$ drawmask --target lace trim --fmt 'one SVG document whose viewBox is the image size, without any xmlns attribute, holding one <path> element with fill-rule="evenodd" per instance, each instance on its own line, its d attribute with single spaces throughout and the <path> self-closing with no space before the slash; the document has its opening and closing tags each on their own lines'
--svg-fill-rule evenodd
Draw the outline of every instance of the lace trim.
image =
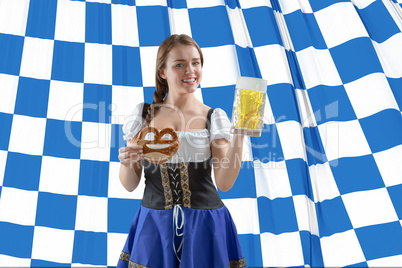
<svg viewBox="0 0 402 268">
<path fill-rule="evenodd" d="M 169 177 L 166 164 L 161 164 L 160 167 L 162 181 L 162 185 L 164 190 L 165 202 L 165 209 L 171 209 L 173 204 L 173 197 L 169 182 Z"/>
<path fill-rule="evenodd" d="M 119 259 L 123 261 L 129 262 L 130 261 L 130 257 L 131 255 L 129 253 L 121 252 L 120 257 Z"/>
<path fill-rule="evenodd" d="M 183 206 L 189 208 L 191 208 L 191 192 L 189 186 L 189 182 L 188 167 L 187 163 L 182 163 L 184 162 L 180 163 L 180 169 L 181 185 L 183 193 Z"/>
<path fill-rule="evenodd" d="M 146 266 L 132 262 L 133 261 L 129 261 L 129 263 L 128 268 L 152 268 L 147 266 Z"/>
<path fill-rule="evenodd" d="M 150 268 L 152 267 L 148 267 L 134 262 L 130 260 L 130 256 L 131 256 L 129 253 L 121 252 L 120 257 L 119 259 L 123 261 L 129 262 L 129 263 L 128 267 L 131 268 Z"/>
<path fill-rule="evenodd" d="M 243 258 L 239 260 L 230 260 L 230 263 L 229 268 L 238 268 L 245 267 L 246 265 L 245 258 Z"/>
<path fill-rule="evenodd" d="M 129 253 L 121 252 L 120 256 L 120 260 L 124 261 L 129 262 L 129 268 L 152 268 L 130 261 L 130 257 L 131 255 Z M 239 260 L 230 260 L 230 263 L 228 268 L 241 268 L 246 266 L 245 258 L 243 258 Z"/>
</svg>

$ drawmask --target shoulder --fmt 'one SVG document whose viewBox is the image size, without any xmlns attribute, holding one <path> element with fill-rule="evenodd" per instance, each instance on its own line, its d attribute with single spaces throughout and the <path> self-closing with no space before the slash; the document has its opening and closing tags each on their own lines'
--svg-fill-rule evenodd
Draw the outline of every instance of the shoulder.
<svg viewBox="0 0 402 268">
<path fill-rule="evenodd" d="M 215 108 L 212 113 L 211 118 L 211 128 L 210 130 L 211 140 L 217 139 L 224 138 L 230 142 L 232 139 L 230 132 L 231 124 L 229 119 L 226 113 L 223 109 L 219 108 Z"/>
<path fill-rule="evenodd" d="M 128 115 L 130 116 L 140 114 L 142 111 L 145 104 L 146 106 L 146 103 L 142 102 L 134 106 L 130 114 Z"/>
<path fill-rule="evenodd" d="M 200 112 L 200 114 L 204 114 L 208 113 L 208 111 L 212 108 L 202 103 L 200 103 L 198 107 L 197 107 Z"/>
<path fill-rule="evenodd" d="M 128 116 L 130 117 L 135 116 L 140 116 L 145 117 L 143 116 L 147 114 L 146 113 L 149 106 L 150 107 L 151 104 L 145 102 L 141 102 L 134 106 L 134 107 L 131 112 Z"/>
<path fill-rule="evenodd" d="M 212 114 L 212 120 L 223 120 L 221 119 L 225 120 L 225 119 L 229 120 L 227 113 L 222 109 L 220 108 L 214 108 Z"/>
<path fill-rule="evenodd" d="M 130 139 L 140 130 L 143 123 L 143 115 L 142 117 L 144 105 L 146 105 L 146 103 L 142 102 L 134 106 L 134 107 L 130 113 L 130 114 L 126 116 L 123 127 L 123 133 L 125 134 L 124 139 Z"/>
<path fill-rule="evenodd" d="M 211 108 L 212 107 L 210 107 L 199 101 L 198 101 L 195 103 L 190 107 L 186 107 L 186 108 L 183 112 L 189 116 L 192 117 L 194 116 L 199 117 L 203 117 L 207 115 Z"/>
</svg>

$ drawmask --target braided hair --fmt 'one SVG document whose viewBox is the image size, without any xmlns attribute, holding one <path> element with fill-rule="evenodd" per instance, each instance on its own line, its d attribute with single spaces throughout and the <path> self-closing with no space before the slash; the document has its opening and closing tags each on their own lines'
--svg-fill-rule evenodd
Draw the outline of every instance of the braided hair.
<svg viewBox="0 0 402 268">
<path fill-rule="evenodd" d="M 150 106 L 148 107 L 146 116 L 144 126 L 148 126 L 158 110 L 159 110 L 163 102 L 169 91 L 167 80 L 162 78 L 160 75 L 160 71 L 166 68 L 166 63 L 168 56 L 169 52 L 177 45 L 183 45 L 194 46 L 198 51 L 200 55 L 201 65 L 203 67 L 203 55 L 201 50 L 197 43 L 189 36 L 184 34 L 175 34 L 170 36 L 162 42 L 158 49 L 156 62 L 155 83 L 156 88 L 154 94 L 154 99 Z"/>
</svg>

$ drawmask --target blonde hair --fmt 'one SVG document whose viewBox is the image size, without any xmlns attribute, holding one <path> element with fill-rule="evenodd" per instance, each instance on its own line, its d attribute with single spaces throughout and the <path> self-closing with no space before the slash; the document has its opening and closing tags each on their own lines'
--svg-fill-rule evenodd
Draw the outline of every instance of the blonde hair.
<svg viewBox="0 0 402 268">
<path fill-rule="evenodd" d="M 198 51 L 200 55 L 201 67 L 204 61 L 203 56 L 201 49 L 198 45 L 190 36 L 183 34 L 179 35 L 175 34 L 170 36 L 163 41 L 159 47 L 157 54 L 156 66 L 155 77 L 155 82 L 156 88 L 154 94 L 154 100 L 148 108 L 144 126 L 148 126 L 151 121 L 161 106 L 162 103 L 169 91 L 168 85 L 166 80 L 160 76 L 160 71 L 166 67 L 166 62 L 169 52 L 177 45 L 181 45 L 194 46 Z"/>
</svg>

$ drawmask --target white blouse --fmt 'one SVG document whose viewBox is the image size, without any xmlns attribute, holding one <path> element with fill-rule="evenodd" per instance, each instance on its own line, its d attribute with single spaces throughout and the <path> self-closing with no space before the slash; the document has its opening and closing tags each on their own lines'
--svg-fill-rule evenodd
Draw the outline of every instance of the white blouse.
<svg viewBox="0 0 402 268">
<path fill-rule="evenodd" d="M 230 133 L 230 122 L 226 113 L 221 108 L 215 108 L 211 116 L 211 120 L 210 131 L 204 129 L 197 131 L 177 131 L 180 143 L 178 152 L 173 157 L 166 162 L 168 163 L 191 162 L 202 162 L 207 160 L 211 156 L 210 143 L 215 139 L 219 139 L 224 138 L 230 142 L 232 141 L 232 136 Z M 124 139 L 127 140 L 131 139 L 142 129 L 143 123 L 142 112 L 144 103 L 140 103 L 134 108 L 132 112 L 127 118 L 123 126 Z M 161 138 L 166 139 L 172 139 L 170 135 L 166 134 Z M 152 138 L 153 133 L 147 133 L 146 139 Z"/>
</svg>

